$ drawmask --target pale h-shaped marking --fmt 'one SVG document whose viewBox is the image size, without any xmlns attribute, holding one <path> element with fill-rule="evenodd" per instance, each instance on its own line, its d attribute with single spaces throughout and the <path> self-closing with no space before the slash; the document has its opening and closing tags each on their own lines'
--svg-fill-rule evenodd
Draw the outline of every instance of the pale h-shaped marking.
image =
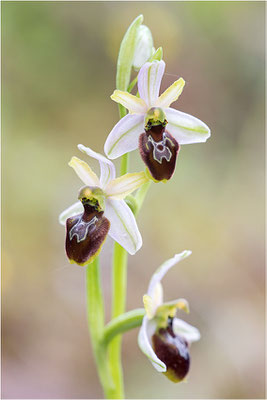
<svg viewBox="0 0 267 400">
<path fill-rule="evenodd" d="M 97 216 L 93 216 L 95 217 L 90 221 L 88 222 L 84 222 L 82 219 L 82 215 L 75 225 L 71 228 L 69 232 L 69 237 L 71 241 L 75 235 L 77 238 L 77 243 L 81 242 L 81 241 L 85 240 L 86 236 L 87 236 L 88 230 L 91 225 L 95 224 L 98 219 Z M 78 232 L 74 232 L 78 224 L 83 226 L 85 227 L 85 231 L 84 235 L 80 238 Z"/>
</svg>

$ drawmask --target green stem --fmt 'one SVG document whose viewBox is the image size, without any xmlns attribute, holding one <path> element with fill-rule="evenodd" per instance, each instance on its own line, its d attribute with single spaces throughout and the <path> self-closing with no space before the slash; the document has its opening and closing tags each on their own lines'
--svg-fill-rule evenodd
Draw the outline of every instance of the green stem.
<svg viewBox="0 0 267 400">
<path fill-rule="evenodd" d="M 113 276 L 112 280 L 113 288 L 112 311 L 112 319 L 115 318 L 124 313 L 125 309 L 126 300 L 127 278 L 127 264 L 128 254 L 125 249 L 115 242 L 114 246 L 113 265 Z M 123 373 L 122 369 L 121 356 L 121 335 L 119 335 L 110 343 L 109 350 L 109 357 L 110 367 L 112 375 L 113 380 L 116 387 L 116 396 L 115 398 L 119 399 L 124 398 Z"/>
<path fill-rule="evenodd" d="M 121 161 L 121 165 L 120 174 L 121 176 L 125 174 L 126 173 L 127 173 L 129 164 L 129 154 L 127 153 L 123 155 L 122 154 Z M 125 170 L 126 172 L 124 172 Z"/>
<path fill-rule="evenodd" d="M 128 92 L 130 93 L 136 84 L 138 79 L 138 75 L 137 74 L 136 79 L 135 77 L 129 85 L 127 89 Z"/>
<path fill-rule="evenodd" d="M 125 249 L 115 242 L 114 246 L 113 261 L 112 290 L 113 294 L 112 301 L 112 318 L 115 318 L 124 313 L 126 300 L 127 280 L 127 266 L 128 254 Z M 120 399 L 124 397 L 123 373 L 121 359 L 121 335 L 113 340 L 109 347 L 109 364 L 112 376 L 116 389 L 115 398 Z M 128 154 L 124 154 L 121 159 L 121 167 L 120 174 L 123 175 L 128 171 L 129 158 Z M 119 104 L 119 113 L 121 119 L 127 114 L 127 110 Z"/>
<path fill-rule="evenodd" d="M 108 367 L 106 348 L 101 343 L 104 331 L 104 306 L 100 280 L 99 261 L 98 256 L 93 262 L 86 267 L 86 293 L 87 307 L 88 327 L 90 332 L 93 351 L 99 376 L 106 398 L 114 398 L 115 387 Z"/>
<path fill-rule="evenodd" d="M 104 346 L 107 346 L 109 343 L 116 335 L 121 334 L 127 331 L 137 327 L 141 325 L 143 318 L 145 314 L 145 310 L 143 309 L 136 309 L 125 313 L 120 315 L 112 320 L 105 326 L 104 331 L 102 342 Z"/>
</svg>

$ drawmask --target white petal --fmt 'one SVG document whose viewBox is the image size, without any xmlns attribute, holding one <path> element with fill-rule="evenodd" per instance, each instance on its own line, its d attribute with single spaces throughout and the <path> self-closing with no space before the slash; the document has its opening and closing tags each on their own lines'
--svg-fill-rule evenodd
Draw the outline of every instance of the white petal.
<svg viewBox="0 0 267 400">
<path fill-rule="evenodd" d="M 66 220 L 69 218 L 77 215 L 83 213 L 84 209 L 82 203 L 79 201 L 78 201 L 63 211 L 59 216 L 59 223 L 63 225 L 65 225 Z"/>
<path fill-rule="evenodd" d="M 172 327 L 175 334 L 185 338 L 188 343 L 191 343 L 199 340 L 201 336 L 199 330 L 182 320 L 177 318 L 174 318 Z"/>
<path fill-rule="evenodd" d="M 115 178 L 116 174 L 116 172 L 114 164 L 104 156 L 100 154 L 81 144 L 78 144 L 78 149 L 89 156 L 98 160 L 100 165 L 101 174 L 100 175 L 100 184 L 102 188 L 106 188 L 105 187 L 109 181 Z"/>
<path fill-rule="evenodd" d="M 177 141 L 180 145 L 193 143 L 204 142 L 210 137 L 210 130 L 206 124 L 197 118 L 172 108 L 165 108 L 164 111 L 166 115 L 168 123 L 166 128 Z"/>
<path fill-rule="evenodd" d="M 165 90 L 163 94 L 159 97 L 156 103 L 157 106 L 162 108 L 166 108 L 170 106 L 174 101 L 176 101 L 182 92 L 185 82 L 181 77 L 180 79 L 174 82 L 170 87 Z"/>
<path fill-rule="evenodd" d="M 109 219 L 111 225 L 110 226 L 109 235 L 123 247 L 126 249 L 129 254 L 133 255 L 139 250 L 142 245 L 142 239 L 139 231 L 137 225 L 135 218 L 131 210 L 126 203 L 122 200 L 113 200 L 107 197 L 106 202 L 105 216 Z"/>
<path fill-rule="evenodd" d="M 158 358 L 153 349 L 151 345 L 151 339 L 156 329 L 156 324 L 154 320 L 147 320 L 149 319 L 145 316 L 144 316 L 141 328 L 139 332 L 138 338 L 138 342 L 139 346 L 142 351 L 149 359 L 157 371 L 162 372 L 166 372 L 167 369 L 165 363 L 164 363 Z"/>
<path fill-rule="evenodd" d="M 138 142 L 140 134 L 144 132 L 144 114 L 128 114 L 119 121 L 114 127 L 108 136 L 104 146 L 104 150 L 106 154 L 110 159 L 114 159 L 124 154 L 134 150 L 138 148 Z"/>
<path fill-rule="evenodd" d="M 146 103 L 148 108 L 155 106 L 157 98 L 158 99 L 161 82 L 164 73 L 165 67 L 165 63 L 162 59 L 161 61 L 157 61 L 149 62 L 143 65 L 139 72 L 138 77 L 138 89 L 140 96 Z"/>
<path fill-rule="evenodd" d="M 146 103 L 142 99 L 135 96 L 127 92 L 122 91 L 118 90 L 115 90 L 111 97 L 112 100 L 122 105 L 129 110 L 130 113 L 145 113 L 147 110 Z"/>
<path fill-rule="evenodd" d="M 154 293 L 158 283 L 160 283 L 161 280 L 170 268 L 172 267 L 183 259 L 187 257 L 192 253 L 188 250 L 184 250 L 184 251 L 178 254 L 177 254 L 172 258 L 164 262 L 156 271 L 153 275 L 150 281 L 147 294 L 153 299 L 155 295 Z"/>
<path fill-rule="evenodd" d="M 69 167 L 70 165 L 75 171 L 78 176 L 83 182 L 85 185 L 92 186 L 100 186 L 100 182 L 97 176 L 92 170 L 87 163 L 80 159 L 76 157 L 72 157 L 69 163 Z"/>
<path fill-rule="evenodd" d="M 128 195 L 141 186 L 149 180 L 146 175 L 145 172 L 140 172 L 138 173 L 129 173 L 124 175 L 109 182 L 108 186 L 106 188 L 106 192 L 107 196 L 118 200 L 123 199 Z"/>
</svg>

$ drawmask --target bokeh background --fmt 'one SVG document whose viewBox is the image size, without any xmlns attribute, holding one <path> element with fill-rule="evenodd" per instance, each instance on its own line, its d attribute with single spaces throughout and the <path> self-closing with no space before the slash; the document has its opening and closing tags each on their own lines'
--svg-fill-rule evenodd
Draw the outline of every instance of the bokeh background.
<svg viewBox="0 0 267 400">
<path fill-rule="evenodd" d="M 137 346 L 137 329 L 123 335 L 123 359 L 127 398 L 264 398 L 264 29 L 265 3 L 259 2 L 3 2 L 2 7 L 2 91 L 3 229 L 2 308 L 2 398 L 103 398 L 93 361 L 86 320 L 84 269 L 69 264 L 64 252 L 64 228 L 58 224 L 58 214 L 75 200 L 81 184 L 67 164 L 72 155 L 81 156 L 75 145 L 82 143 L 101 153 L 107 135 L 118 119 L 117 105 L 109 99 L 115 85 L 116 59 L 121 39 L 130 22 L 141 13 L 153 34 L 155 47 L 163 46 L 167 67 L 162 86 L 162 91 L 181 75 L 187 82 L 183 94 L 173 106 L 198 117 L 210 126 L 213 135 L 206 144 L 182 146 L 174 178 L 167 184 L 153 184 L 137 221 L 145 243 L 136 256 L 129 256 L 127 310 L 141 306 L 151 274 L 164 260 L 185 249 L 192 249 L 193 255 L 171 271 L 164 279 L 165 299 L 185 297 L 191 304 L 191 314 L 180 316 L 200 329 L 203 339 L 191 347 L 192 365 L 187 383 L 175 385 L 156 372 Z M 102 271 L 108 320 L 110 313 L 110 287 L 112 240 L 108 238 L 102 253 Z M 138 151 L 131 153 L 130 171 L 143 169 Z"/>
</svg>

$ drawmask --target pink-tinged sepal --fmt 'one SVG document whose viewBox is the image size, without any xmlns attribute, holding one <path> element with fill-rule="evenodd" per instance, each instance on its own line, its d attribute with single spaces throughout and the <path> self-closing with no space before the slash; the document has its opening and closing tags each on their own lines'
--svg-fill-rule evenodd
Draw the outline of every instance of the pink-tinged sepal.
<svg viewBox="0 0 267 400">
<path fill-rule="evenodd" d="M 84 203 L 84 213 L 67 219 L 66 224 L 66 252 L 70 261 L 82 266 L 93 261 L 98 254 L 107 236 L 110 226 L 109 220 L 103 216 L 104 212 L 102 211 L 98 211 L 96 206 Z"/>
<path fill-rule="evenodd" d="M 166 131 L 164 124 L 152 126 L 139 136 L 139 146 L 140 154 L 144 162 L 147 166 L 153 178 L 158 181 L 167 180 L 171 178 L 174 172 L 176 164 L 176 160 L 179 149 L 179 145 L 170 133 Z"/>
<path fill-rule="evenodd" d="M 186 376 L 189 370 L 190 364 L 190 357 L 189 353 L 188 344 L 186 340 L 182 337 L 174 333 L 172 326 L 172 318 L 169 318 L 168 325 L 166 328 L 161 328 L 152 336 L 152 340 L 153 348 L 157 357 L 165 364 L 167 369 L 166 372 L 163 372 L 170 380 L 176 383 L 182 381 Z"/>
</svg>

